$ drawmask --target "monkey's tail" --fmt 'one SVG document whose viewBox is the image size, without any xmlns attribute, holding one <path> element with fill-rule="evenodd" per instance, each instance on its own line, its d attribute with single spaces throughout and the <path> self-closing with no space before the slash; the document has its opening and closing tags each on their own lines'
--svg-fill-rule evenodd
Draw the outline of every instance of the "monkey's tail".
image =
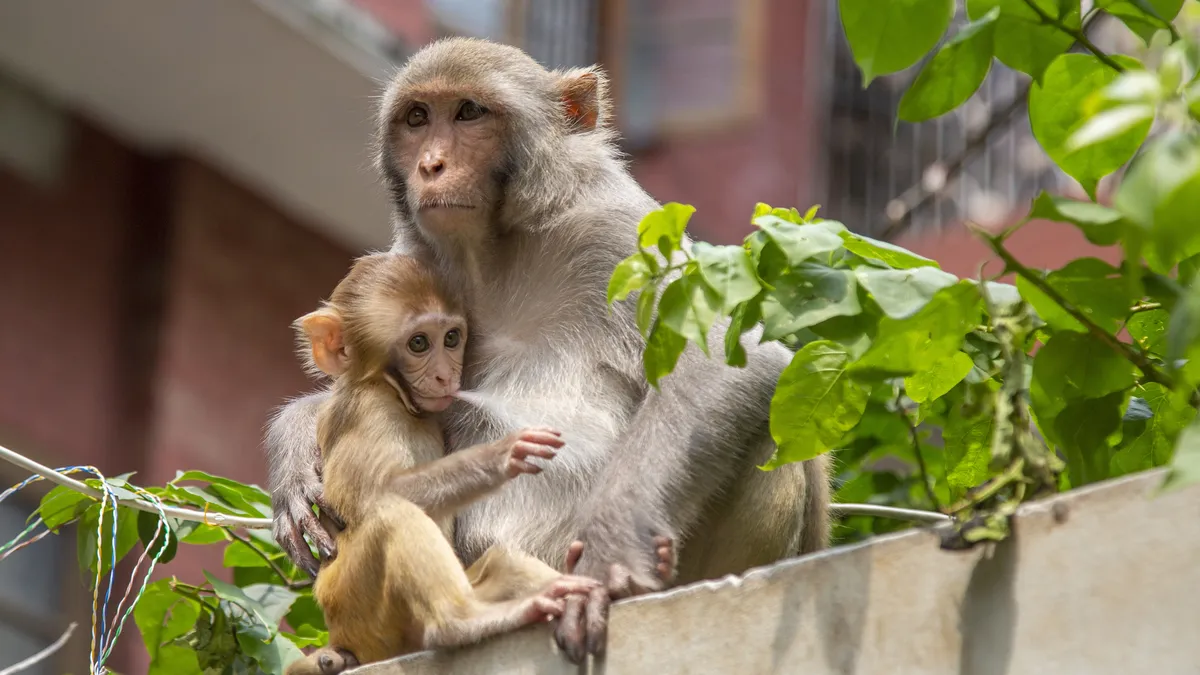
<svg viewBox="0 0 1200 675">
<path fill-rule="evenodd" d="M 805 462 L 805 494 L 803 506 L 803 520 L 799 554 L 806 554 L 825 549 L 829 545 L 831 526 L 829 512 L 832 462 L 829 454 L 824 454 Z"/>
</svg>

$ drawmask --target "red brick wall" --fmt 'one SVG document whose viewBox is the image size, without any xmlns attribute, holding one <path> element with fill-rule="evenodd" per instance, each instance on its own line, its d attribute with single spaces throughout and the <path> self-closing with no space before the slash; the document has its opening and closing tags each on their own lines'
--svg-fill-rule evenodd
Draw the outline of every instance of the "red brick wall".
<svg viewBox="0 0 1200 675">
<path fill-rule="evenodd" d="M 311 388 L 294 355 L 290 322 L 325 298 L 348 268 L 352 254 L 201 163 L 185 159 L 150 161 L 102 132 L 80 122 L 65 176 L 53 189 L 41 189 L 0 168 L 0 441 L 51 465 L 90 462 L 109 474 L 138 470 L 139 483 L 162 483 L 181 469 L 199 469 L 264 485 L 265 458 L 261 448 L 262 430 L 272 407 Z M 155 577 L 173 574 L 190 581 L 202 580 L 201 568 L 221 574 L 220 547 L 184 548 L 172 563 L 158 568 Z M 137 631 L 129 626 L 110 665 L 120 672 L 146 672 L 145 656 Z M 137 336 L 148 336 L 151 343 L 138 347 Z"/>
<path fill-rule="evenodd" d="M 137 156 L 114 140 L 82 124 L 77 128 L 68 168 L 57 185 L 43 190 L 0 167 L 0 318 L 0 438 L 36 453 L 41 461 L 52 464 L 92 463 L 109 472 L 120 468 L 120 462 L 111 459 L 116 430 L 114 382 L 118 351 L 117 322 L 118 270 L 129 205 L 127 200 Z"/>
</svg>

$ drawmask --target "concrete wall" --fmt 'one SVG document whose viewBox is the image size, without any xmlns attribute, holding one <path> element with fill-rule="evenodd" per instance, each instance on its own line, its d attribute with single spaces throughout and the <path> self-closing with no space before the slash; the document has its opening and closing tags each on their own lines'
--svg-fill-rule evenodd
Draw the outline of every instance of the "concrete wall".
<svg viewBox="0 0 1200 675">
<path fill-rule="evenodd" d="M 608 675 L 643 673 L 659 675 L 711 673 L 744 675 L 796 673 L 805 675 L 902 674 L 942 675 L 1200 673 L 1200 486 L 1154 498 L 1163 473 L 1155 471 L 1072 492 L 1021 509 L 1012 540 L 962 553 L 941 551 L 933 533 L 911 531 L 710 582 L 623 602 L 613 607 L 608 657 L 591 671 Z M 472 675 L 490 673 L 554 675 L 581 672 L 555 652 L 549 629 L 531 628 L 458 653 L 422 654 L 359 669 L 363 675 Z"/>
</svg>

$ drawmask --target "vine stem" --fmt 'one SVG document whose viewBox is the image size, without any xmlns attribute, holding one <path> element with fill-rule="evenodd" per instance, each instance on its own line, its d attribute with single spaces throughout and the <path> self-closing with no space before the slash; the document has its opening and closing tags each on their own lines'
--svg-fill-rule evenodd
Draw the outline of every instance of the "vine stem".
<svg viewBox="0 0 1200 675">
<path fill-rule="evenodd" d="M 994 253 L 1002 259 L 1008 269 L 1023 278 L 1057 304 L 1073 318 L 1085 327 L 1087 331 L 1119 355 L 1128 360 L 1140 369 L 1147 381 L 1158 383 L 1170 389 L 1176 388 L 1174 379 L 1162 371 L 1143 354 L 1133 349 L 1131 345 L 1122 342 L 1113 335 L 1096 324 L 1085 314 L 1078 309 L 1042 278 L 1017 260 L 1004 246 L 1002 237 L 993 236 L 976 224 L 968 222 L 967 227 L 984 241 Z"/>
<path fill-rule="evenodd" d="M 1068 26 L 1059 19 L 1052 17 L 1039 7 L 1034 0 L 1024 0 L 1025 4 L 1038 15 L 1040 20 L 1044 23 L 1052 25 L 1073 38 L 1106 65 L 1120 73 L 1124 72 L 1125 68 L 1118 63 L 1092 42 L 1082 30 Z"/>
<path fill-rule="evenodd" d="M 935 511 L 941 512 L 941 506 L 931 483 L 929 473 L 921 451 L 917 429 L 910 419 L 901 402 L 902 393 L 898 388 L 896 399 L 897 412 L 902 418 L 909 430 L 912 445 L 925 491 Z"/>
<path fill-rule="evenodd" d="M 314 582 L 314 579 L 309 579 L 297 581 L 292 581 L 278 564 L 270 558 L 268 554 L 252 542 L 248 537 L 244 537 L 231 529 L 227 528 L 224 530 L 228 537 L 241 543 L 247 547 L 265 561 L 275 574 L 283 580 L 289 590 L 297 590 L 311 586 Z"/>
</svg>

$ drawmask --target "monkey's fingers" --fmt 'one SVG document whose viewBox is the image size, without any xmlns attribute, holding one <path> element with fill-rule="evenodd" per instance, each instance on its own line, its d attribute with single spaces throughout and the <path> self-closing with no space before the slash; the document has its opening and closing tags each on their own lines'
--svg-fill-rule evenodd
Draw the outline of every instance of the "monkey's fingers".
<svg viewBox="0 0 1200 675">
<path fill-rule="evenodd" d="M 519 441 L 548 446 L 554 448 L 561 448 L 565 443 L 560 433 L 549 430 L 541 430 L 525 429 L 519 435 Z"/>
<path fill-rule="evenodd" d="M 283 516 L 282 521 L 276 520 L 275 535 L 277 541 L 287 554 L 290 560 L 298 567 L 303 570 L 310 576 L 316 578 L 319 567 L 318 561 L 314 557 L 297 524 L 290 518 Z"/>
<path fill-rule="evenodd" d="M 546 596 L 535 596 L 533 599 L 533 606 L 537 614 L 535 621 L 541 621 L 548 617 L 558 617 L 563 614 L 566 602 L 561 598 L 557 598 Z"/>
<path fill-rule="evenodd" d="M 345 523 L 336 510 L 330 506 L 322 493 L 319 493 L 313 497 L 314 501 L 319 508 L 322 514 L 332 519 L 338 528 L 345 529 Z"/>
<path fill-rule="evenodd" d="M 300 522 L 301 527 L 316 547 L 321 560 L 330 560 L 336 557 L 336 545 L 313 513 L 309 512 L 302 515 Z"/>
<path fill-rule="evenodd" d="M 608 608 L 611 602 L 609 590 L 602 586 L 590 592 L 586 608 L 586 634 L 587 652 L 597 656 L 603 654 L 606 644 Z"/>
<path fill-rule="evenodd" d="M 536 475 L 542 471 L 542 468 L 534 464 L 518 459 L 514 457 L 509 460 L 509 469 L 508 473 L 510 477 L 514 477 L 519 474 L 523 473 Z"/>
<path fill-rule="evenodd" d="M 609 597 L 614 600 L 622 599 L 633 595 L 634 591 L 633 587 L 632 576 L 628 570 L 622 565 L 613 563 L 610 567 L 607 586 L 608 588 Z"/>
<path fill-rule="evenodd" d="M 573 574 L 576 567 L 584 551 L 584 545 L 582 541 L 576 540 L 569 545 L 564 568 L 566 574 Z"/>
<path fill-rule="evenodd" d="M 558 623 L 555 633 L 555 638 L 558 645 L 563 651 L 569 661 L 576 664 L 582 663 L 585 657 L 584 631 L 583 616 L 585 601 L 583 596 L 573 594 L 566 597 L 565 606 Z"/>
<path fill-rule="evenodd" d="M 563 575 L 551 583 L 546 592 L 553 597 L 561 597 L 569 594 L 578 593 L 589 593 L 594 590 L 603 586 L 600 581 L 589 577 L 569 575 Z"/>
<path fill-rule="evenodd" d="M 547 459 L 553 459 L 557 454 L 554 449 L 548 446 L 530 442 L 522 441 L 518 441 L 513 448 L 513 456 L 522 459 L 526 457 L 531 456 Z"/>
</svg>

